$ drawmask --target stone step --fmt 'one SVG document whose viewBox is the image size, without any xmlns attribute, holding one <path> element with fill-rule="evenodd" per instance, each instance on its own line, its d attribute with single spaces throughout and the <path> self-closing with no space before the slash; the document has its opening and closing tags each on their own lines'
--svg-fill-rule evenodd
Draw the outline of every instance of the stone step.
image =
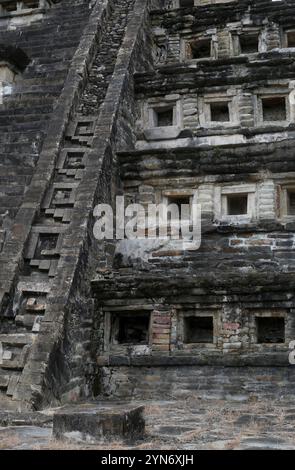
<svg viewBox="0 0 295 470">
<path fill-rule="evenodd" d="M 36 143 L 38 146 L 38 142 L 43 135 L 43 129 L 41 128 L 37 129 L 35 121 L 31 121 L 29 124 L 20 121 L 19 126 L 15 126 L 9 129 L 5 125 L 0 126 L 0 141 L 4 146 L 4 144 L 9 145 L 26 144 L 30 144 L 34 146 L 34 151 L 28 152 L 33 155 L 36 154 Z M 43 118 L 43 127 L 44 129 L 47 121 Z M 43 115 L 46 117 L 47 115 Z"/>
<path fill-rule="evenodd" d="M 5 370 L 16 371 L 21 371 L 24 367 L 25 363 L 25 359 L 20 357 L 20 358 L 12 360 L 13 359 L 8 360 L 2 359 L 2 364 L 0 364 L 0 367 Z"/>
<path fill-rule="evenodd" d="M 0 165 L 0 183 L 12 182 L 17 183 L 22 183 L 24 179 L 24 176 L 29 177 L 32 173 L 32 169 L 28 167 L 28 168 L 23 167 L 19 168 L 19 167 L 15 168 L 13 165 L 12 167 Z"/>
<path fill-rule="evenodd" d="M 6 103 L 5 107 L 3 107 L 0 111 L 0 117 L 1 119 L 8 118 L 12 119 L 14 117 L 21 116 L 25 117 L 26 113 L 26 110 L 21 107 L 17 106 L 13 106 L 12 103 Z M 45 103 L 41 103 L 38 105 L 33 102 L 35 101 L 32 101 L 32 111 L 33 109 L 39 114 L 48 114 L 52 111 L 52 107 L 49 104 Z M 17 105 L 17 100 L 15 100 L 14 104 Z M 9 123 L 12 128 L 13 123 Z M 12 132 L 18 132 L 16 131 L 18 130 L 14 131 Z"/>
<path fill-rule="evenodd" d="M 34 336 L 31 334 L 0 334 L 0 343 L 11 346 L 23 346 L 28 344 L 32 344 Z"/>
<path fill-rule="evenodd" d="M 82 27 L 88 18 L 84 15 L 74 15 L 71 19 L 68 17 L 64 18 L 62 14 L 57 21 L 52 22 L 43 28 L 40 24 L 35 28 L 31 27 L 23 33 L 24 43 L 29 42 L 31 43 L 30 38 L 32 38 L 33 42 L 41 42 L 42 39 L 54 39 L 54 33 L 57 31 L 62 35 L 80 30 L 81 34 L 81 25 Z M 63 26 L 61 31 L 60 26 L 62 21 Z M 59 47 L 62 47 L 62 44 L 58 44 Z"/>
<path fill-rule="evenodd" d="M 34 340 L 34 335 L 27 333 L 13 333 L 9 334 L 0 334 L 0 368 L 5 371 L 21 371 L 25 364 L 30 347 Z M 11 385 L 9 381 L 9 385 Z"/>
</svg>

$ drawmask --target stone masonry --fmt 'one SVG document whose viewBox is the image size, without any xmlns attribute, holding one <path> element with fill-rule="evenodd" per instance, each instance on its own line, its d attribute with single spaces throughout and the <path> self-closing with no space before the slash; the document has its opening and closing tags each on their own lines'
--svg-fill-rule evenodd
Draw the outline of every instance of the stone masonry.
<svg viewBox="0 0 295 470">
<path fill-rule="evenodd" d="M 35 410 L 92 398 L 149 399 L 181 398 L 201 394 L 219 399 L 233 394 L 252 396 L 292 396 L 295 373 L 289 362 L 289 343 L 295 339 L 295 252 L 295 170 L 293 145 L 295 136 L 295 3 L 291 0 L 161 0 L 96 0 L 16 2 L 5 0 L 0 1 L 0 137 L 1 141 L 0 180 L 0 405 L 1 409 Z M 202 238 L 199 250 L 190 250 L 183 240 L 96 240 L 93 233 L 95 218 L 92 211 L 99 202 L 114 206 L 118 194 L 131 204 L 201 204 Z"/>
</svg>

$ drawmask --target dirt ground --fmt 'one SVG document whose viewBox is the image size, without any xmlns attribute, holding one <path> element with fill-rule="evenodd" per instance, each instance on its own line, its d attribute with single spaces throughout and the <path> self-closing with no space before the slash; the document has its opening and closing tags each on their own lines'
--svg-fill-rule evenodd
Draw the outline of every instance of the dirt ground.
<svg viewBox="0 0 295 470">
<path fill-rule="evenodd" d="M 137 442 L 126 442 L 118 441 L 96 444 L 73 441 L 57 441 L 52 438 L 52 426 L 48 423 L 41 426 L 9 426 L 0 428 L 0 449 L 49 449 L 53 450 L 72 449 L 92 449 L 115 450 L 119 449 L 188 450 L 214 449 L 218 450 L 247 449 L 295 449 L 295 435 L 294 431 L 295 415 L 295 403 L 286 401 L 235 401 L 188 399 L 183 401 L 151 401 L 145 403 L 146 433 L 145 438 Z"/>
</svg>

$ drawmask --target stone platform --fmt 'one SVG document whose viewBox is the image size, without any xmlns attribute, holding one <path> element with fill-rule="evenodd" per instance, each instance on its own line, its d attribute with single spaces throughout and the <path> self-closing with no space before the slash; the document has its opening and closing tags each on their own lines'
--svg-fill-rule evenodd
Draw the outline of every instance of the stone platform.
<svg viewBox="0 0 295 470">
<path fill-rule="evenodd" d="M 132 440 L 143 437 L 145 432 L 145 421 L 143 416 L 144 406 L 129 405 L 112 403 L 106 404 L 94 403 L 96 404 L 84 404 L 72 406 L 66 406 L 58 410 L 53 417 L 53 434 L 56 439 L 70 439 L 75 441 L 96 442 L 117 438 L 121 439 Z"/>
</svg>

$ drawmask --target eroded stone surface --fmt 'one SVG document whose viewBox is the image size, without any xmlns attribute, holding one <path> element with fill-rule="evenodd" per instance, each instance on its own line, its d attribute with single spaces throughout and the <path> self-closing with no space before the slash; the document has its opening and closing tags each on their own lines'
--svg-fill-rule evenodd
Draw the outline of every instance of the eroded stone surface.
<svg viewBox="0 0 295 470">
<path fill-rule="evenodd" d="M 120 404 L 113 403 L 108 404 L 97 404 L 89 404 L 72 406 L 66 406 L 54 413 L 53 420 L 53 434 L 56 439 L 67 439 L 79 442 L 83 441 L 86 442 L 106 441 L 118 439 L 125 439 L 134 440 L 143 437 L 145 432 L 145 423 L 143 415 L 144 406 L 135 407 L 129 404 Z"/>
<path fill-rule="evenodd" d="M 294 401 L 278 401 L 265 399 L 260 401 L 246 401 L 239 403 L 229 400 L 196 400 L 187 398 L 187 400 L 167 401 L 145 401 L 146 434 L 144 438 L 127 442 L 117 438 L 105 443 L 79 442 L 80 435 L 74 434 L 66 441 L 60 441 L 52 437 L 52 428 L 30 427 L 14 427 L 0 428 L 1 442 L 2 448 L 19 449 L 132 449 L 193 450 L 210 449 L 214 450 L 265 449 L 295 449 L 295 443 L 293 429 L 295 410 Z"/>
<path fill-rule="evenodd" d="M 289 363 L 289 344 L 295 337 L 294 269 L 295 173 L 294 155 L 295 103 L 295 41 L 294 2 L 265 0 L 170 2 L 118 0 L 70 2 L 66 0 L 45 11 L 35 23 L 14 24 L 15 30 L 0 28 L 2 40 L 24 48 L 26 60 L 22 67 L 17 49 L 1 48 L 2 58 L 11 63 L 1 73 L 9 92 L 0 110 L 1 141 L 4 150 L 0 171 L 1 207 L 1 269 L 0 402 L 4 410 L 21 407 L 35 409 L 96 397 L 164 399 L 211 398 L 242 404 L 250 398 L 285 398 L 294 391 L 294 372 Z M 126 203 L 164 203 L 199 202 L 202 209 L 202 242 L 197 251 L 181 241 L 99 242 L 93 234 L 93 210 L 98 201 L 114 205 L 115 195 L 124 194 Z M 188 409 L 187 423 L 175 427 L 164 420 L 155 427 L 163 437 L 193 432 Z M 251 420 L 252 414 L 245 412 L 237 425 Z M 257 437 L 244 443 L 248 446 L 261 444 Z M 218 434 L 206 437 L 222 444 Z M 263 445 L 276 445 L 267 436 Z M 254 424 L 268 423 L 268 416 Z"/>
</svg>

